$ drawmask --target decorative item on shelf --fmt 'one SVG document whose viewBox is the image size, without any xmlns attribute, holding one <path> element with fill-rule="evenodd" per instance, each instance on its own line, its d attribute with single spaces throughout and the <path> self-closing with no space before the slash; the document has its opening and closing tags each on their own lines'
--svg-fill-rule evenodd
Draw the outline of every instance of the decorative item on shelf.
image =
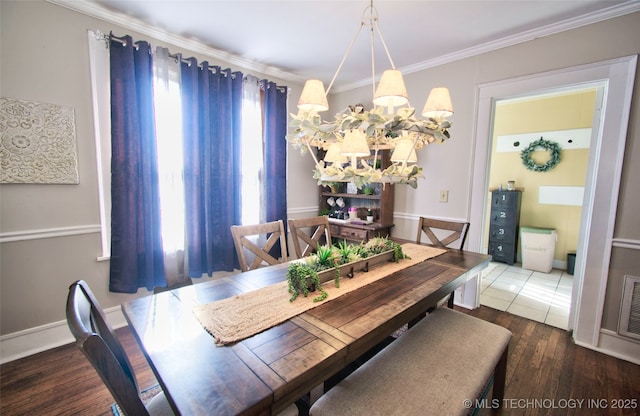
<svg viewBox="0 0 640 416">
<path fill-rule="evenodd" d="M 346 189 L 348 194 L 354 194 L 354 195 L 358 193 L 358 189 L 357 185 L 353 182 L 348 182 L 346 185 Z"/>
<path fill-rule="evenodd" d="M 373 187 L 369 185 L 365 185 L 363 189 L 363 194 L 368 195 L 373 195 L 374 191 L 374 189 Z"/>
<path fill-rule="evenodd" d="M 349 219 L 352 220 L 358 220 L 357 209 L 356 207 L 350 207 L 348 211 L 349 213 Z"/>
<path fill-rule="evenodd" d="M 515 190 L 515 181 L 510 180 L 510 181 L 507 182 L 507 189 L 508 191 L 512 191 Z"/>
<path fill-rule="evenodd" d="M 529 170 L 537 172 L 547 172 L 557 165 L 560 161 L 560 155 L 561 147 L 556 143 L 542 138 L 539 139 L 530 143 L 530 145 L 521 152 L 521 158 L 525 167 Z M 539 148 L 550 151 L 550 156 L 546 163 L 540 164 L 531 158 L 531 153 Z"/>
<path fill-rule="evenodd" d="M 327 199 L 327 203 L 332 209 L 335 205 L 337 207 L 334 211 L 329 214 L 329 217 L 332 218 L 344 220 L 346 215 L 344 211 L 345 203 L 342 197 L 335 199 L 331 197 Z"/>
<path fill-rule="evenodd" d="M 341 193 L 343 189 L 343 184 L 339 182 L 328 182 L 324 184 L 330 188 L 331 193 Z"/>
<path fill-rule="evenodd" d="M 354 182 L 358 189 L 369 183 L 404 183 L 416 188 L 418 178 L 422 176 L 422 167 L 418 166 L 416 151 L 433 142 L 442 143 L 451 137 L 448 130 L 452 124 L 446 118 L 454 114 L 448 89 L 443 87 L 432 88 L 421 114 L 423 118 L 417 117 L 415 109 L 411 107 L 401 73 L 394 65 L 379 28 L 377 11 L 372 2 L 362 15 L 360 26 L 351 44 L 347 50 L 326 91 L 323 82 L 317 79 L 307 80 L 298 103 L 298 114 L 292 114 L 289 126 L 293 129 L 286 139 L 304 153 L 308 151 L 314 159 L 316 166 L 314 177 L 320 184 L 330 182 Z M 371 34 L 373 109 L 367 110 L 360 104 L 352 106 L 337 114 L 334 121 L 323 121 L 318 113 L 329 109 L 327 95 L 331 89 L 362 27 L 369 27 Z M 375 83 L 374 52 L 374 30 L 378 34 L 392 68 L 384 71 L 376 88 Z M 382 150 L 393 150 L 390 166 L 383 166 L 380 162 Z M 312 146 L 326 151 L 324 159 L 318 160 Z"/>
<path fill-rule="evenodd" d="M 366 218 L 367 222 L 372 223 L 374 219 L 373 214 L 373 213 L 372 209 L 368 209 L 367 212 L 367 216 Z"/>
</svg>

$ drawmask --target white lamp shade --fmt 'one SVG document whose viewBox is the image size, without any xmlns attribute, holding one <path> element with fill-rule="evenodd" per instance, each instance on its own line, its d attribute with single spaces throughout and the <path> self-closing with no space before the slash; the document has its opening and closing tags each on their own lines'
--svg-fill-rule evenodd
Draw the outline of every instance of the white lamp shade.
<svg viewBox="0 0 640 416">
<path fill-rule="evenodd" d="M 348 162 L 348 158 L 344 155 L 341 154 L 341 150 L 342 146 L 338 143 L 332 143 L 329 147 L 325 156 L 324 159 L 325 162 L 340 163 L 344 163 Z"/>
<path fill-rule="evenodd" d="M 414 145 L 413 141 L 409 139 L 399 139 L 396 144 L 396 146 L 391 156 L 391 162 L 396 162 L 417 163 L 417 156 Z"/>
<path fill-rule="evenodd" d="M 368 156 L 370 152 L 366 139 L 366 135 L 362 131 L 355 129 L 357 130 L 350 130 L 346 132 L 342 144 L 341 154 L 345 156 Z"/>
<path fill-rule="evenodd" d="M 306 81 L 297 106 L 300 110 L 307 111 L 325 111 L 329 108 L 323 83 L 320 80 L 312 79 Z"/>
<path fill-rule="evenodd" d="M 425 117 L 440 118 L 447 117 L 453 115 L 453 109 L 448 88 L 442 87 L 438 87 L 432 89 L 428 97 L 421 115 Z"/>
<path fill-rule="evenodd" d="M 408 96 L 401 71 L 395 69 L 384 71 L 374 95 L 373 103 L 376 105 L 390 108 L 400 106 L 406 104 L 408 101 Z"/>
</svg>

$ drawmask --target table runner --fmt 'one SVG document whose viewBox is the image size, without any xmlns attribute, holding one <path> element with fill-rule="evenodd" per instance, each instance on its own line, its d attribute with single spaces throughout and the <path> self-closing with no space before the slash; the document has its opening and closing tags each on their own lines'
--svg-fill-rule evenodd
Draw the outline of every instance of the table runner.
<svg viewBox="0 0 640 416">
<path fill-rule="evenodd" d="M 327 299 L 321 302 L 316 302 L 312 300 L 319 292 L 312 292 L 307 298 L 301 295 L 291 303 L 286 280 L 257 290 L 195 307 L 193 312 L 204 327 L 214 338 L 217 345 L 224 345 L 242 340 L 263 331 L 335 298 L 399 271 L 444 253 L 446 249 L 437 248 L 409 243 L 404 243 L 402 247 L 404 253 L 411 258 L 379 265 L 366 272 L 356 272 L 354 278 L 340 278 L 340 287 L 336 288 L 333 280 L 324 283 L 323 288 L 328 294 Z"/>
</svg>

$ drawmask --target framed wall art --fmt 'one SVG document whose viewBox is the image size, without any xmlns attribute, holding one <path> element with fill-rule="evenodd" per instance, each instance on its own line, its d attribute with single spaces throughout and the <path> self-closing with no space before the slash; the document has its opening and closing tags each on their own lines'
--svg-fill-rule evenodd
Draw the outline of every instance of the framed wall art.
<svg viewBox="0 0 640 416">
<path fill-rule="evenodd" d="M 77 146 L 74 111 L 71 107 L 0 97 L 0 183 L 45 184 L 79 184 L 77 156 Z"/>
</svg>

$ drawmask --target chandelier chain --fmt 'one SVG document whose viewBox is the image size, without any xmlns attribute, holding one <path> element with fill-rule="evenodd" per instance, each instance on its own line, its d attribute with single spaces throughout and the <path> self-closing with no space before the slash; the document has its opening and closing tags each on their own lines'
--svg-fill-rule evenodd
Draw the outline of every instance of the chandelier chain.
<svg viewBox="0 0 640 416">
<path fill-rule="evenodd" d="M 347 49 L 347 50 L 342 59 L 326 91 L 327 96 L 328 95 L 344 63 L 349 55 L 351 50 L 361 31 L 364 25 L 362 21 L 356 33 Z"/>
<path fill-rule="evenodd" d="M 369 183 L 405 183 L 415 188 L 423 170 L 417 163 L 416 151 L 431 143 L 442 143 L 450 138 L 448 130 L 452 124 L 446 118 L 454 114 L 448 89 L 444 87 L 432 88 L 419 118 L 410 103 L 401 73 L 395 66 L 379 25 L 377 12 L 372 3 L 363 13 L 359 27 L 336 71 L 326 91 L 321 80 L 315 79 L 306 81 L 298 103 L 298 113 L 292 115 L 289 125 L 292 129 L 287 138 L 295 148 L 310 153 L 315 163 L 314 177 L 319 183 L 334 182 L 352 182 L 359 188 Z M 336 115 L 333 121 L 323 120 L 319 113 L 329 109 L 327 96 L 364 26 L 368 26 L 370 34 L 372 91 L 374 108 L 368 110 L 361 104 L 350 106 Z M 376 30 L 392 69 L 385 70 L 376 88 L 375 33 Z M 325 151 L 316 155 L 312 147 Z M 390 151 L 382 160 L 381 152 Z"/>
</svg>

